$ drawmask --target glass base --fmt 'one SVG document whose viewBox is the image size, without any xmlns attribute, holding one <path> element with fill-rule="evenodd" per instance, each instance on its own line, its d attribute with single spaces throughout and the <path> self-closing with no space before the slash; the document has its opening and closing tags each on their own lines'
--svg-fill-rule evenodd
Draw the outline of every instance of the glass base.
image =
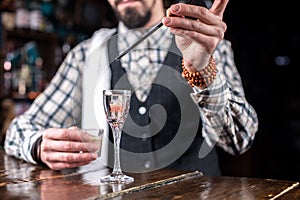
<svg viewBox="0 0 300 200">
<path fill-rule="evenodd" d="M 134 178 L 126 175 L 124 174 L 118 174 L 120 173 L 116 174 L 112 173 L 108 175 L 100 178 L 100 182 L 105 183 L 127 183 L 125 184 L 129 183 L 132 183 L 134 180 Z"/>
</svg>

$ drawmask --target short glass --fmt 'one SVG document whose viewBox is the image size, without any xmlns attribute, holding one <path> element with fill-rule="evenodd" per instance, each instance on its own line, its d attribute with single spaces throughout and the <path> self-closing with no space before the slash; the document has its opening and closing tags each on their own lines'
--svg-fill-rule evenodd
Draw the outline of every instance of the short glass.
<svg viewBox="0 0 300 200">
<path fill-rule="evenodd" d="M 86 148 L 88 152 L 94 152 L 95 150 L 95 144 L 97 148 L 97 152 L 98 158 L 101 154 L 101 151 L 103 135 L 104 130 L 102 129 L 79 129 L 80 133 L 81 141 L 86 143 Z M 83 153 L 81 150 L 79 153 Z M 92 145 L 94 146 L 91 146 Z"/>
</svg>

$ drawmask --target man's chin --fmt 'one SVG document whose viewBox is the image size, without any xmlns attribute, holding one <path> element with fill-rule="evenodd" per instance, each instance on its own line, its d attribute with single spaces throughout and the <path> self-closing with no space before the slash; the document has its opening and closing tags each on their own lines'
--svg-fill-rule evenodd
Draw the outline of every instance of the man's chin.
<svg viewBox="0 0 300 200">
<path fill-rule="evenodd" d="M 149 22 L 151 15 L 151 14 L 150 10 L 145 10 L 144 12 L 146 13 L 142 14 L 134 8 L 126 8 L 123 13 L 119 12 L 115 13 L 117 14 L 117 18 L 121 21 L 130 29 L 140 28 L 144 26 Z"/>
</svg>

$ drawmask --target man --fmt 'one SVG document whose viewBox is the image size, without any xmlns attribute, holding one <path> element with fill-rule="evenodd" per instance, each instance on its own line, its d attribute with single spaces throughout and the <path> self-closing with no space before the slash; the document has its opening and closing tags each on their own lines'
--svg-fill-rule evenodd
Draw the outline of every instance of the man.
<svg viewBox="0 0 300 200">
<path fill-rule="evenodd" d="M 133 92 L 129 117 L 125 125 L 121 143 L 121 151 L 122 167 L 123 171 L 142 172 L 154 170 L 165 167 L 188 170 L 199 170 L 208 175 L 220 175 L 215 145 L 232 154 L 241 154 L 251 147 L 258 125 L 255 111 L 245 98 L 240 78 L 233 61 L 233 54 L 229 42 L 223 39 L 227 27 L 222 19 L 228 0 L 215 0 L 209 10 L 203 7 L 184 4 L 173 4 L 165 13 L 162 0 L 108 0 L 114 10 L 120 22 L 117 29 L 101 29 L 95 33 L 91 39 L 82 42 L 69 53 L 47 89 L 37 98 L 28 111 L 14 120 L 7 133 L 5 147 L 6 153 L 33 163 L 42 163 L 55 170 L 84 166 L 97 158 L 96 153 L 87 151 L 74 126 L 86 128 L 96 127 L 105 129 L 106 137 L 108 137 L 108 129 L 102 106 L 101 90 L 109 88 L 129 89 Z M 113 60 L 146 31 L 162 21 L 164 25 L 140 45 L 119 60 Z M 112 167 L 111 141 L 104 140 L 100 161 Z M 181 77 L 181 64 L 186 80 Z"/>
</svg>

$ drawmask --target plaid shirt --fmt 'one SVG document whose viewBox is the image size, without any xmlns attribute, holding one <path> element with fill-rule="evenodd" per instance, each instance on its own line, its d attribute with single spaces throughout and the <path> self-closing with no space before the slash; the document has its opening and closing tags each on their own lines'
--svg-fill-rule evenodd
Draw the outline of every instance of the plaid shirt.
<svg viewBox="0 0 300 200">
<path fill-rule="evenodd" d="M 215 81 L 207 89 L 203 90 L 194 89 L 195 93 L 191 95 L 194 101 L 199 107 L 203 125 L 202 133 L 208 144 L 212 145 L 216 144 L 231 154 L 240 154 L 249 149 L 254 139 L 258 126 L 258 121 L 256 113 L 252 106 L 248 103 L 245 97 L 240 76 L 236 68 L 230 42 L 223 39 L 220 43 L 214 53 L 214 57 L 216 61 L 219 72 Z M 79 125 L 81 121 L 81 97 L 80 86 L 87 50 L 91 44 L 91 40 L 85 40 L 72 49 L 63 62 L 47 88 L 35 100 L 27 111 L 23 114 L 16 117 L 12 122 L 6 134 L 5 149 L 6 153 L 32 163 L 36 163 L 31 154 L 32 147 L 35 141 L 42 135 L 44 130 L 48 128 L 66 128 L 75 125 Z M 76 96 L 73 96 L 75 88 L 77 91 Z"/>
</svg>

